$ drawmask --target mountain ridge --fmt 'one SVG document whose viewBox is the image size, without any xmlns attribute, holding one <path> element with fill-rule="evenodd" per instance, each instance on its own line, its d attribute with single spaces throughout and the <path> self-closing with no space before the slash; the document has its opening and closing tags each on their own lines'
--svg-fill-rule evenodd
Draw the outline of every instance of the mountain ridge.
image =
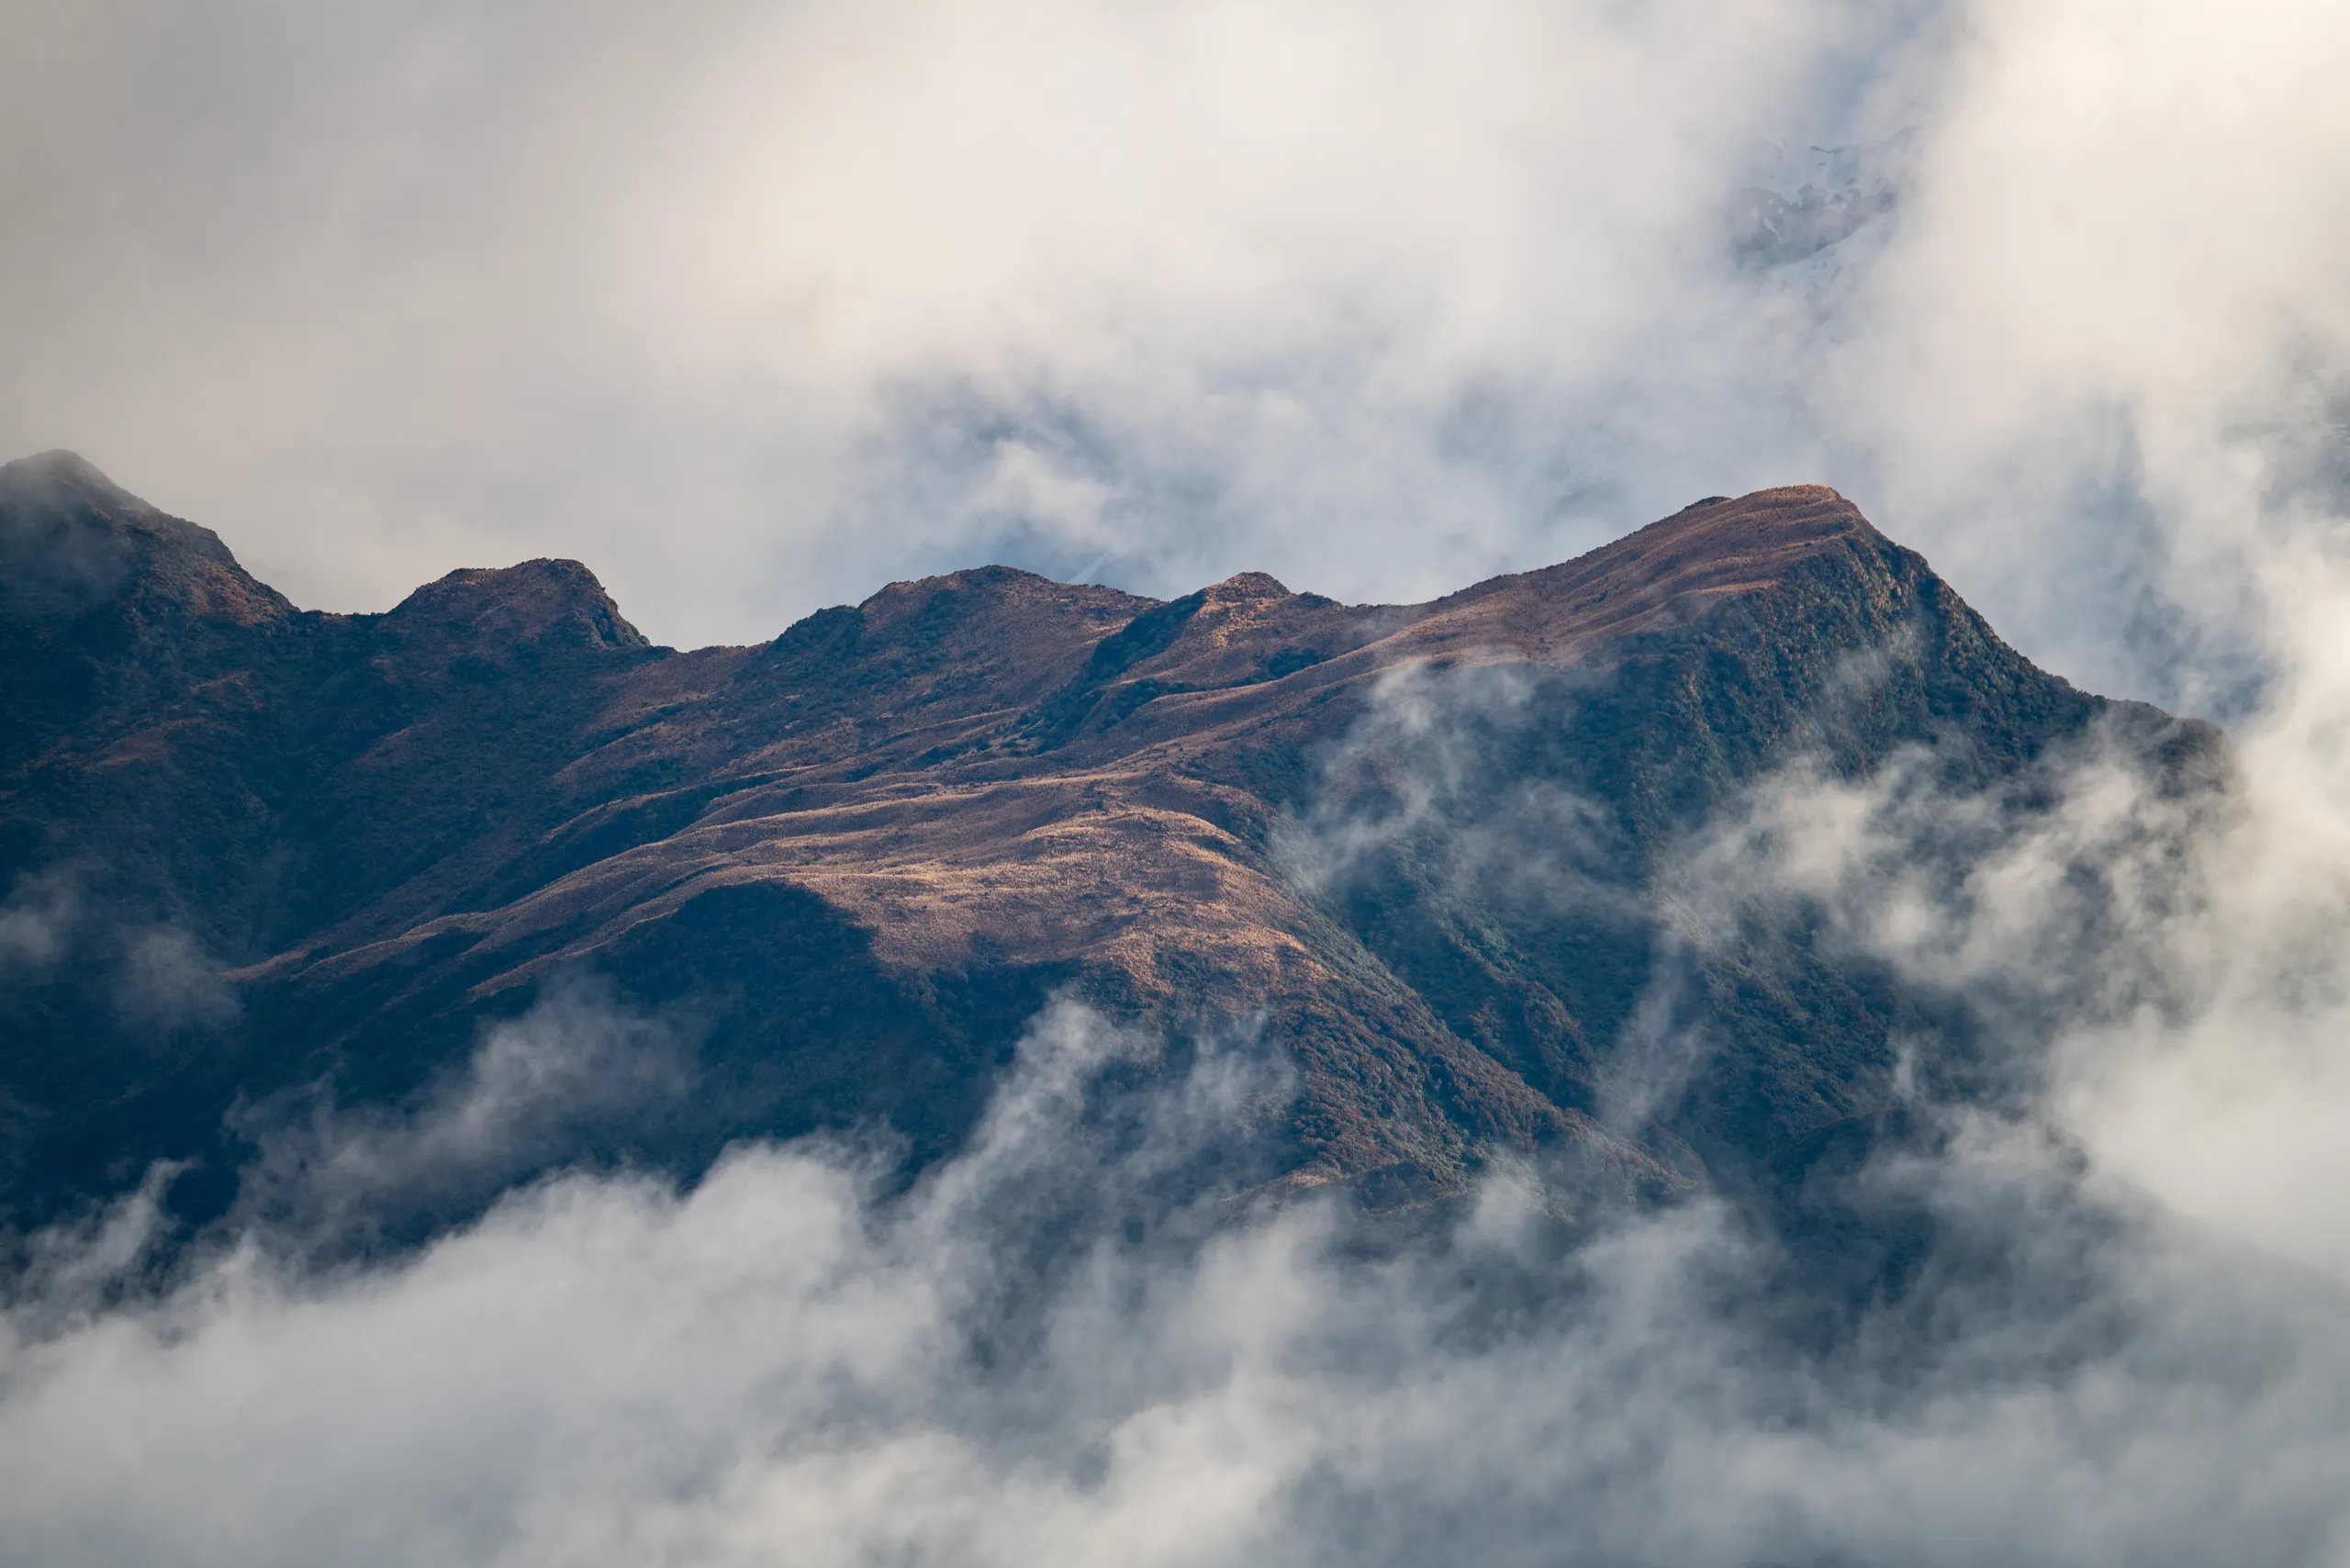
<svg viewBox="0 0 2350 1568">
<path fill-rule="evenodd" d="M 195 1159 L 196 1207 L 233 1203 L 240 1156 L 227 1108 L 322 1083 L 358 1103 L 408 1104 L 481 1037 L 576 972 L 601 975 L 628 1003 L 695 1019 L 693 1094 L 573 1153 L 697 1169 L 731 1140 L 879 1123 L 924 1159 L 954 1148 L 1025 1021 L 1057 991 L 1168 1031 L 1252 1026 L 1297 1062 L 1298 1093 L 1275 1120 L 1281 1181 L 1352 1182 L 1397 1201 L 1452 1191 L 1510 1150 L 1549 1160 L 1571 1187 L 1655 1195 L 1762 1163 L 1826 1126 L 1885 1103 L 1902 999 L 1886 980 L 1810 954 L 1672 980 L 1644 889 L 1681 832 L 1769 768 L 1817 752 L 1854 774 L 1919 745 L 1969 779 L 1998 778 L 2101 722 L 2132 728 L 2142 748 L 2209 752 L 2217 736 L 2076 690 L 2017 656 L 1925 566 L 1823 486 L 1707 499 L 1569 563 L 1484 581 L 1420 606 L 1348 606 L 1248 572 L 1166 602 L 991 566 L 901 583 L 804 618 L 765 644 L 679 651 L 651 646 L 583 565 L 548 560 L 451 573 L 378 616 L 301 612 L 242 572 L 216 536 L 133 502 L 86 465 L 50 457 L 0 470 L 0 538 L 141 539 L 151 570 L 92 590 L 72 611 L 0 612 L 11 700 L 50 742 L 0 770 L 0 872 L 17 891 L 69 879 L 88 911 L 67 957 L 0 995 L 17 1047 L 1 1067 L 0 1178 L 27 1215 L 100 1185 L 128 1158 Z M 1665 1112 L 1640 1126 L 1608 1126 L 1611 1079 L 1641 1001 L 1668 985 L 1697 987 L 1727 1042 Z M 106 1000 L 125 929 L 185 930 L 239 1001 L 234 1017 L 135 1041 Z M 1566 902 L 1451 885 L 1445 834 L 1506 841 L 1521 865 L 1558 863 Z M 1406 821 L 1394 803 L 1432 788 L 1422 767 L 1460 772 L 1442 812 Z M 1839 694 L 1857 659 L 1877 672 L 1862 702 Z M 1326 844 L 1370 833 L 1336 874 Z"/>
</svg>

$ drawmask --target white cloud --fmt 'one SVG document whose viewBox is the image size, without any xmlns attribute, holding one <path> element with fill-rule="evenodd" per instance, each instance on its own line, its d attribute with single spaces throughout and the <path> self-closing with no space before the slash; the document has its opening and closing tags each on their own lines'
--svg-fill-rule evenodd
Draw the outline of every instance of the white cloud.
<svg viewBox="0 0 2350 1568">
<path fill-rule="evenodd" d="M 0 902 L 0 977 L 12 971 L 39 973 L 54 963 L 66 948 L 79 909 L 79 898 L 71 879 L 59 876 L 20 876 L 10 889 L 6 902 Z"/>
<path fill-rule="evenodd" d="M 51 1247 L 80 1260 L 22 1285 L 0 1345 L 0 1540 L 41 1562 L 658 1563 L 1542 1562 L 2320 1561 L 2343 1524 L 2343 1298 L 2247 1257 L 2085 1204 L 2061 1157 L 2017 1131 L 1978 1125 L 1930 1168 L 1881 1171 L 1878 1189 L 1926 1194 L 1949 1254 L 1915 1312 L 1877 1311 L 1823 1360 L 1780 1334 L 1774 1314 L 1809 1305 L 1775 1255 L 1703 1204 L 1590 1233 L 1563 1255 L 1532 1191 L 1504 1174 L 1453 1226 L 1365 1248 L 1331 1207 L 1297 1204 L 1236 1226 L 1169 1193 L 1162 1172 L 1269 1083 L 1246 1050 L 1214 1052 L 1105 1134 L 1102 1070 L 1148 1050 L 1066 1007 L 1043 1020 L 970 1149 L 896 1198 L 853 1155 L 820 1145 L 740 1148 L 689 1193 L 645 1179 L 573 1177 L 514 1193 L 478 1223 L 397 1260 L 306 1271 L 259 1236 L 201 1255 L 170 1288 L 108 1297 L 99 1275 L 137 1266 L 140 1214 Z"/>
<path fill-rule="evenodd" d="M 695 1087 L 691 1030 L 674 1018 L 640 1014 L 590 977 L 557 973 L 525 1014 L 487 1025 L 462 1069 L 441 1075 L 403 1105 L 338 1106 L 333 1082 L 316 1083 L 296 1095 L 241 1107 L 230 1121 L 258 1149 L 241 1180 L 240 1215 L 265 1222 L 274 1234 L 332 1249 L 383 1226 L 462 1213 L 567 1155 L 583 1127 L 622 1136 L 658 1120 Z"/>
<path fill-rule="evenodd" d="M 221 967 L 207 955 L 193 934 L 168 924 L 125 935 L 123 958 L 113 993 L 118 1016 L 134 1030 L 170 1033 L 183 1029 L 217 1030 L 236 1019 L 241 1006 Z"/>
</svg>

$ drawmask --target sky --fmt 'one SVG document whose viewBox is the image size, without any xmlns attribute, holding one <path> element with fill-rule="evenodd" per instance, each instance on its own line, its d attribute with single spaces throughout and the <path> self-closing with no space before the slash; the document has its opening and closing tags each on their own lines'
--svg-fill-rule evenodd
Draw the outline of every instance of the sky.
<svg viewBox="0 0 2350 1568">
<path fill-rule="evenodd" d="M 154 503 L 217 528 L 252 569 L 308 608 L 379 610 L 445 570 L 554 554 L 585 559 L 656 640 L 748 642 L 890 580 L 995 560 L 1169 596 L 1246 568 L 1355 600 L 1407 600 L 1574 554 L 1705 495 L 1826 481 L 1930 558 L 2021 648 L 2091 688 L 2223 713 L 2259 676 L 2270 537 L 2340 509 L 2350 115 L 2332 87 L 2350 22 L 2327 4 L 1657 3 L 938 4 L 347 6 L 102 0 L 10 6 L 1 82 L 0 450 L 74 449 Z M 1820 256 L 1756 252 L 1751 189 L 1796 196 L 1813 147 L 1865 150 L 1838 172 L 1890 206 Z"/>
<path fill-rule="evenodd" d="M 890 580 L 993 559 L 1167 595 L 1250 567 L 1348 599 L 1409 599 L 1573 554 L 1704 495 L 1819 480 L 1925 555 L 2020 649 L 2084 686 L 2225 721 L 2239 785 L 2209 814 L 2092 752 L 2030 781 L 2054 807 L 2021 817 L 1900 764 L 1858 782 L 1786 768 L 1694 839 L 1662 894 L 1681 941 L 1785 913 L 2047 1053 L 2035 1119 L 1952 1118 L 1946 1154 L 1866 1176 L 1942 1227 L 1930 1321 L 1888 1316 L 1832 1366 L 1789 1354 L 1762 1321 L 1783 1260 L 1702 1200 L 1560 1249 L 1532 1182 L 1503 1171 L 1429 1248 L 1382 1253 L 1310 1203 L 1241 1226 L 1164 1202 L 1164 1178 L 1281 1085 L 1244 1039 L 1148 1092 L 1109 1141 L 1078 1108 L 1106 1066 L 1156 1047 L 1073 1006 L 1040 1016 L 973 1146 L 899 1193 L 868 1148 L 822 1143 L 744 1148 L 690 1192 L 621 1173 L 557 1176 L 408 1255 L 318 1262 L 313 1243 L 419 1170 L 496 1182 L 608 1095 L 679 1092 L 677 1026 L 608 995 L 562 992 L 495 1031 L 432 1101 L 373 1118 L 329 1110 L 263 1142 L 241 1212 L 151 1290 L 164 1170 L 85 1222 L 39 1236 L 0 1318 L 0 1539 L 50 1562 L 925 1562 L 2325 1563 L 2350 1561 L 2349 1335 L 2350 723 L 2350 9 L 2184 1 L 1088 4 L 182 6 L 93 2 L 0 11 L 0 450 L 75 449 L 154 503 L 218 529 L 251 568 L 308 607 L 375 610 L 452 567 L 575 555 L 661 641 L 751 640 Z M 1365 722 L 1408 732 L 1442 779 L 1444 693 L 1398 686 Z M 1351 824 L 1305 819 L 1322 875 L 1341 875 Z M 38 945 L 39 908 L 0 910 L 0 958 Z M 1063 1271 L 1034 1271 L 1039 1229 L 1073 1238 Z"/>
</svg>

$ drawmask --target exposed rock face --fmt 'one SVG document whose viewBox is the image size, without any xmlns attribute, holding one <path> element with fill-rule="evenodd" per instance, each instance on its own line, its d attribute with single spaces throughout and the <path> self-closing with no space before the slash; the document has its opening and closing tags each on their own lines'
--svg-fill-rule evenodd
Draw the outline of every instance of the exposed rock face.
<svg viewBox="0 0 2350 1568">
<path fill-rule="evenodd" d="M 0 1199 L 28 1217 L 167 1157 L 197 1159 L 191 1204 L 224 1203 L 239 1157 L 223 1114 L 325 1078 L 345 1100 L 411 1096 L 562 973 L 599 972 L 632 1006 L 672 1010 L 696 1039 L 693 1092 L 568 1151 L 694 1166 L 733 1137 L 885 1121 L 921 1159 L 953 1147 L 1026 1019 L 1057 987 L 1178 1033 L 1246 1021 L 1294 1057 L 1296 1092 L 1275 1118 L 1283 1180 L 1353 1180 L 1380 1203 L 1448 1191 L 1501 1149 L 1530 1150 L 1606 1190 L 1656 1193 L 1771 1159 L 1883 1104 L 1901 999 L 1882 978 L 1810 954 L 1681 967 L 1670 981 L 1709 1047 L 1662 1102 L 1628 1116 L 1610 1092 L 1666 981 L 1649 882 L 1681 834 L 1746 781 L 1805 751 L 1861 772 L 1903 744 L 1933 744 L 1958 775 L 1995 778 L 2114 711 L 2009 651 L 1930 571 L 1827 488 L 1800 487 L 1702 503 L 1581 559 L 1410 607 L 1347 606 L 1250 572 L 1167 603 L 992 566 L 904 584 L 807 618 L 765 646 L 677 653 L 647 645 L 582 566 L 553 561 L 453 573 L 377 617 L 302 613 L 243 573 L 211 532 L 155 512 L 65 454 L 0 468 L 0 870 L 23 949 L 0 978 Z M 230 971 L 213 1006 L 133 1018 L 119 1005 L 129 953 L 158 930 Z M 2151 744 L 2211 745 L 2132 709 Z"/>
</svg>

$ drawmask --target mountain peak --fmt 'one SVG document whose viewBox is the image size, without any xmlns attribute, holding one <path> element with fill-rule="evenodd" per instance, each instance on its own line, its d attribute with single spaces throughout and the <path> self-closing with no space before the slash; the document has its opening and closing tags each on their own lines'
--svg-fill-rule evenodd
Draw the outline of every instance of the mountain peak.
<svg viewBox="0 0 2350 1568">
<path fill-rule="evenodd" d="M 1718 594 L 1775 581 L 1794 562 L 1852 543 L 1882 546 L 1889 543 L 1855 506 L 1830 486 L 1798 484 L 1699 502 L 1573 561 L 1549 570 L 1552 573 L 1646 579 L 1676 590 Z"/>
<path fill-rule="evenodd" d="M 291 614 L 291 604 L 245 573 L 213 532 L 164 513 L 115 484 L 95 465 L 73 452 L 58 448 L 0 465 L 0 610 L 42 622 L 69 618 L 128 599 L 205 620 L 253 624 Z"/>
<path fill-rule="evenodd" d="M 1292 589 L 1267 573 L 1253 570 L 1238 573 L 1203 590 L 1210 601 L 1244 601 L 1292 598 Z"/>
<path fill-rule="evenodd" d="M 1718 546 L 1739 535 L 1811 538 L 1862 530 L 1876 533 L 1859 509 L 1834 488 L 1824 485 L 1804 484 L 1765 488 L 1736 497 L 1707 496 L 1605 547 L 1595 554 L 1624 549 L 1638 541 L 1684 535 L 1703 530 L 1709 543 Z"/>
<path fill-rule="evenodd" d="M 461 568 L 413 592 L 385 617 L 387 626 L 459 633 L 471 640 L 509 645 L 553 640 L 594 647 L 633 649 L 651 646 L 648 639 L 625 619 L 592 571 L 579 561 L 557 558 L 534 558 L 506 568 Z"/>
<path fill-rule="evenodd" d="M 1416 609 L 1408 636 L 1424 653 L 1487 657 L 1502 653 L 1550 662 L 1580 660 L 1618 638 L 1688 624 L 1721 601 L 1769 590 L 1807 561 L 1839 552 L 1881 553 L 1897 549 L 1841 494 L 1825 486 L 1805 485 L 1762 490 L 1733 498 L 1709 498 L 1579 557 L 1549 567 L 1494 577 Z"/>
<path fill-rule="evenodd" d="M 60 447 L 0 465 L 0 497 L 13 497 L 35 490 L 71 490 L 91 499 L 148 510 L 147 504 L 121 488 L 94 465 L 74 452 Z"/>
</svg>

